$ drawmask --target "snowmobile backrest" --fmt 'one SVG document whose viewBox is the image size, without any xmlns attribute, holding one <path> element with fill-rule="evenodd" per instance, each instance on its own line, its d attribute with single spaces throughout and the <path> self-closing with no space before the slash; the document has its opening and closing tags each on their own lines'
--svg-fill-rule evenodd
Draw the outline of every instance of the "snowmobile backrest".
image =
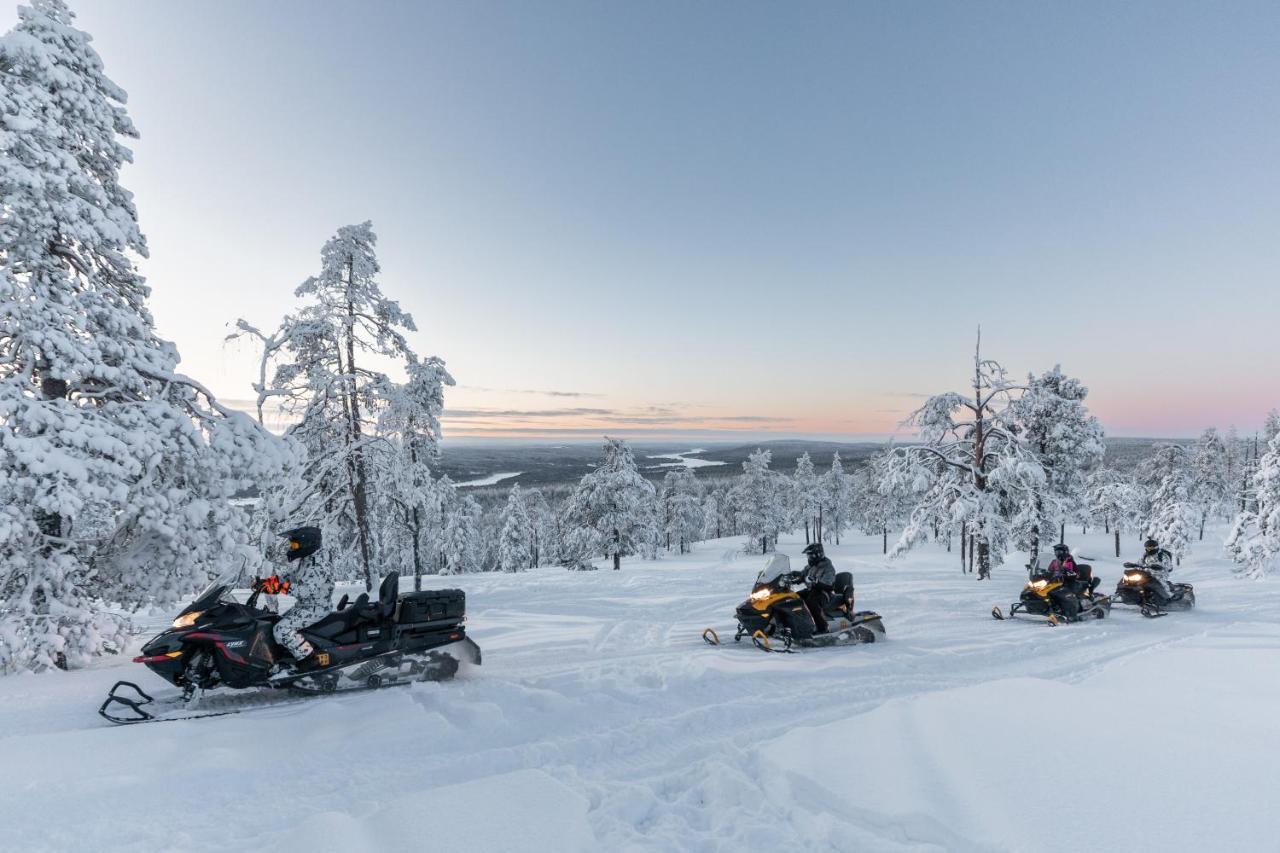
<svg viewBox="0 0 1280 853">
<path fill-rule="evenodd" d="M 379 593 L 379 603 L 382 613 L 389 616 L 394 612 L 399 591 L 399 576 L 397 572 L 392 572 L 386 576 L 381 585 Z"/>
<path fill-rule="evenodd" d="M 338 603 L 335 609 L 337 611 L 342 611 L 347 606 L 349 599 L 349 594 L 344 594 Z"/>
<path fill-rule="evenodd" d="M 835 579 L 834 588 L 837 593 L 844 595 L 849 591 L 853 589 L 853 580 L 850 572 L 841 572 L 836 574 Z"/>
</svg>

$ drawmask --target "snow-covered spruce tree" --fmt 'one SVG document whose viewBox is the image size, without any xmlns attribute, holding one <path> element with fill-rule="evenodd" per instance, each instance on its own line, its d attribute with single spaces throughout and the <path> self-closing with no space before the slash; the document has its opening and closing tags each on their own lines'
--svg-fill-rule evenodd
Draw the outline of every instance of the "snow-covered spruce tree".
<svg viewBox="0 0 1280 853">
<path fill-rule="evenodd" d="M 267 336 L 244 321 L 237 322 L 240 333 L 259 338 L 264 344 L 263 360 L 276 365 L 270 387 L 258 387 L 259 401 L 278 396 L 284 409 L 299 418 L 286 434 L 303 444 L 308 457 L 305 492 L 293 497 L 293 517 L 322 525 L 334 545 L 328 549 L 340 572 L 361 576 L 372 590 L 378 563 L 371 515 L 376 480 L 398 461 L 374 432 L 377 414 L 394 382 L 384 373 L 369 366 L 372 361 L 392 360 L 411 370 L 417 363 L 403 333 L 416 330 L 411 317 L 383 295 L 377 280 L 376 238 L 370 222 L 342 227 L 321 249 L 321 272 L 296 288 L 296 296 L 309 301 L 295 314 L 285 318 L 278 331 Z M 444 382 L 443 363 L 433 359 L 421 363 L 436 381 Z"/>
<path fill-rule="evenodd" d="M 893 462 L 893 453 L 886 449 L 873 455 L 866 466 L 855 475 L 854 498 L 854 516 L 866 534 L 882 536 L 882 552 L 888 554 L 888 532 L 891 527 L 895 527 L 908 516 L 914 503 L 915 496 L 909 485 L 892 477 L 890 473 Z"/>
<path fill-rule="evenodd" d="M 704 540 L 720 538 L 721 523 L 720 518 L 720 509 L 721 491 L 711 489 L 705 497 L 702 505 L 703 527 L 700 538 Z"/>
<path fill-rule="evenodd" d="M 1280 434 L 1280 410 L 1273 408 L 1267 414 L 1264 420 L 1262 435 L 1263 442 L 1269 447 L 1273 439 Z"/>
<path fill-rule="evenodd" d="M 1021 431 L 1021 438 L 1040 465 L 1044 475 L 1042 484 L 1033 488 L 1029 505 L 1023 507 L 1025 518 L 1029 523 L 1019 540 L 1030 552 L 1031 562 L 1035 563 L 1045 539 L 1057 540 L 1060 528 L 1065 521 L 1078 516 L 1087 505 L 1086 478 L 1089 471 L 1099 463 L 1105 452 L 1102 427 L 1084 404 L 1088 390 L 1080 381 L 1062 374 L 1059 365 L 1039 376 L 1029 375 L 1025 391 L 1010 405 Z"/>
<path fill-rule="evenodd" d="M 1145 535 L 1155 539 L 1180 562 L 1194 537 L 1198 515 L 1192 492 L 1193 486 L 1189 451 L 1183 446 L 1171 444 L 1157 447 L 1147 467 L 1146 487 L 1150 489 L 1150 503 L 1146 510 Z"/>
<path fill-rule="evenodd" d="M 743 472 L 733 486 L 733 500 L 737 510 L 737 520 L 740 530 L 746 537 L 744 549 L 749 552 L 758 547 L 761 553 L 767 553 L 776 543 L 777 537 L 786 522 L 785 484 L 783 476 L 770 470 L 771 451 L 758 449 L 742 463 Z"/>
<path fill-rule="evenodd" d="M 531 567 L 533 560 L 531 548 L 533 525 L 523 498 L 519 484 L 514 484 L 511 489 L 505 506 L 501 515 L 501 528 L 499 544 L 498 566 L 501 571 L 517 572 Z"/>
<path fill-rule="evenodd" d="M 1257 470 L 1253 476 L 1247 508 L 1240 513 L 1225 543 L 1226 551 L 1238 565 L 1240 573 L 1248 577 L 1259 578 L 1280 570 L 1280 432 L 1269 443 L 1267 452 L 1260 457 Z"/>
<path fill-rule="evenodd" d="M 157 336 L 146 302 L 149 290 L 133 261 L 148 253 L 130 193 L 119 184 L 119 168 L 133 157 L 120 138 L 138 136 L 124 108 L 126 94 L 104 75 L 103 64 L 62 0 L 38 0 L 19 9 L 19 24 L 0 39 L 0 376 L 0 671 L 84 663 L 94 655 L 124 647 L 126 620 L 108 613 L 104 605 L 170 604 L 243 559 L 253 559 L 242 514 L 227 503 L 230 495 L 252 482 L 273 476 L 288 460 L 287 451 L 249 419 L 225 409 L 198 383 L 175 372 L 179 358 L 173 345 Z"/>
<path fill-rule="evenodd" d="M 1086 484 L 1089 516 L 1096 521 L 1101 520 L 1105 531 L 1114 535 L 1115 556 L 1119 559 L 1122 551 L 1121 536 L 1126 530 L 1137 530 L 1143 519 L 1142 502 L 1138 486 L 1132 476 L 1121 473 L 1109 467 L 1099 467 L 1089 474 Z"/>
<path fill-rule="evenodd" d="M 421 360 L 410 354 L 404 383 L 389 383 L 378 392 L 383 404 L 378 417 L 376 434 L 387 443 L 378 450 L 387 457 L 389 464 L 371 469 L 377 477 L 374 490 L 374 516 L 381 550 L 384 554 L 411 555 L 415 590 L 421 589 L 421 579 L 428 569 L 432 544 L 431 520 L 437 514 L 439 498 L 430 469 L 439 462 L 440 418 L 443 408 L 443 388 L 455 382 L 438 358 Z"/>
<path fill-rule="evenodd" d="M 1230 452 L 1215 428 L 1208 428 L 1202 434 L 1196 445 L 1192 458 L 1192 494 L 1199 513 L 1198 530 L 1198 539 L 1203 541 L 1205 524 L 1210 515 L 1220 513 L 1231 501 L 1230 464 Z"/>
<path fill-rule="evenodd" d="M 840 455 L 834 452 L 831 468 L 821 478 L 819 485 L 819 522 L 818 541 L 839 543 L 841 533 L 849 526 L 852 515 L 852 503 L 855 494 L 851 477 L 845 472 Z"/>
<path fill-rule="evenodd" d="M 681 467 L 670 471 L 665 475 L 663 483 L 663 512 L 666 547 L 670 550 L 673 546 L 682 554 L 687 552 L 692 544 L 701 540 L 705 521 L 702 503 L 702 489 L 691 469 Z"/>
<path fill-rule="evenodd" d="M 558 527 L 555 514 L 543 493 L 535 488 L 527 491 L 524 495 L 530 518 L 530 566 L 535 567 L 557 563 L 559 547 Z"/>
<path fill-rule="evenodd" d="M 473 496 L 462 494 L 446 480 L 446 486 L 441 491 L 441 529 L 437 540 L 439 569 L 440 574 L 458 574 L 478 572 L 484 570 L 484 545 L 480 531 L 483 509 Z"/>
<path fill-rule="evenodd" d="M 900 556 L 920 541 L 935 522 L 957 523 L 976 544 L 979 579 L 989 578 L 991 564 L 1002 562 L 1010 544 L 1013 516 L 1034 503 L 1034 496 L 1044 485 L 1043 468 L 1020 438 L 1016 412 L 1012 404 L 1018 387 L 1007 381 L 1005 371 L 997 362 L 982 359 L 978 348 L 974 356 L 974 372 L 969 396 L 953 392 L 933 396 L 905 422 L 919 431 L 920 444 L 897 448 L 886 475 L 894 482 L 917 491 L 921 495 L 891 556 Z"/>
<path fill-rule="evenodd" d="M 804 526 L 806 544 L 814 540 L 817 536 L 818 517 L 821 500 L 819 481 L 809 454 L 805 452 L 798 458 L 795 471 L 791 479 L 791 506 L 793 515 L 792 523 Z"/>
<path fill-rule="evenodd" d="M 620 569 L 621 557 L 639 552 L 648 539 L 651 528 L 650 507 L 655 495 L 655 487 L 639 474 L 631 451 L 624 440 L 606 438 L 601 465 L 583 477 L 568 502 L 567 511 L 570 527 L 569 551 L 576 567 L 581 565 L 584 547 L 612 559 L 614 570 Z"/>
</svg>

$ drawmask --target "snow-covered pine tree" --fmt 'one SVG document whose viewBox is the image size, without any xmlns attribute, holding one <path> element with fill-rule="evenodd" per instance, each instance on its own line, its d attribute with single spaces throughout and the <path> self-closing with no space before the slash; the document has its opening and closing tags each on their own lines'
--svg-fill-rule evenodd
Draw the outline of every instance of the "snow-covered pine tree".
<svg viewBox="0 0 1280 853">
<path fill-rule="evenodd" d="M 1221 512 L 1231 499 L 1230 464 L 1230 452 L 1215 428 L 1208 428 L 1202 434 L 1196 445 L 1192 459 L 1192 494 L 1199 513 L 1198 528 L 1198 539 L 1203 541 L 1205 524 L 1210 515 Z"/>
<path fill-rule="evenodd" d="M 530 545 L 533 534 L 533 525 L 520 489 L 519 484 L 514 484 L 510 490 L 507 502 L 501 515 L 501 530 L 499 544 L 498 566 L 501 571 L 517 572 L 531 567 L 533 560 Z"/>
<path fill-rule="evenodd" d="M 709 490 L 702 504 L 703 526 L 701 540 L 720 538 L 721 523 L 720 518 L 720 508 L 721 492 L 717 490 Z"/>
<path fill-rule="evenodd" d="M 1182 445 L 1171 444 L 1157 447 L 1147 468 L 1146 485 L 1151 489 L 1149 505 L 1146 512 L 1145 535 L 1155 539 L 1180 562 L 1194 536 L 1197 522 L 1197 512 L 1192 492 L 1193 487 L 1189 452 Z"/>
<path fill-rule="evenodd" d="M 391 454 L 390 464 L 373 469 L 378 478 L 374 491 L 379 539 L 384 554 L 411 554 L 415 590 L 421 589 L 421 578 L 427 569 L 431 547 L 430 524 L 439 499 L 430 469 L 438 463 L 444 387 L 455 384 L 442 361 L 433 357 L 421 361 L 410 353 L 404 383 L 389 383 L 378 393 L 383 403 L 377 422 L 377 433 L 388 445 L 380 451 Z"/>
<path fill-rule="evenodd" d="M 286 434 L 303 444 L 308 456 L 305 493 L 293 496 L 292 515 L 321 525 L 335 544 L 329 552 L 341 572 L 361 574 L 370 590 L 376 580 L 372 510 L 376 480 L 397 461 L 373 432 L 377 410 L 386 403 L 382 396 L 395 383 L 369 364 L 389 359 L 411 370 L 417 363 L 403 333 L 416 330 L 411 317 L 383 294 L 376 278 L 380 270 L 375 253 L 376 237 L 368 221 L 340 228 L 321 250 L 321 272 L 295 289 L 299 298 L 311 300 L 295 314 L 285 318 L 278 331 L 267 336 L 242 320 L 237 323 L 240 333 L 259 338 L 264 344 L 263 361 L 276 365 L 270 388 L 258 387 L 259 401 L 278 396 L 284 409 L 299 418 Z M 432 359 L 419 363 L 440 382 L 447 376 L 440 361 Z"/>
<path fill-rule="evenodd" d="M 241 512 L 227 503 L 232 494 L 253 482 L 275 476 L 290 460 L 286 449 L 248 418 L 223 408 L 201 384 L 177 373 L 176 347 L 158 336 L 146 304 L 149 290 L 133 261 L 148 254 L 131 195 L 119 182 L 119 170 L 133 155 L 120 139 L 138 136 L 124 106 L 127 95 L 104 74 L 102 61 L 62 0 L 37 0 L 19 8 L 19 23 L 0 39 L 0 375 L 0 671 L 82 663 L 92 656 L 124 647 L 126 621 L 105 611 L 104 600 L 132 607 L 147 601 L 165 607 L 244 558 L 256 562 Z"/>
<path fill-rule="evenodd" d="M 1021 438 L 1040 465 L 1044 474 L 1043 483 L 1030 492 L 1030 504 L 1021 508 L 1029 523 L 1022 537 L 1034 564 L 1046 537 L 1056 542 L 1063 521 L 1076 517 L 1087 504 L 1085 481 L 1089 471 L 1099 463 L 1105 452 L 1102 427 L 1084 404 L 1089 390 L 1079 381 L 1063 374 L 1059 365 L 1039 376 L 1028 375 L 1026 390 L 1011 404 L 1012 412 L 1021 430 Z"/>
<path fill-rule="evenodd" d="M 742 463 L 743 473 L 737 480 L 732 490 L 738 525 L 746 537 L 745 550 L 749 552 L 758 546 L 764 554 L 776 543 L 776 539 L 786 520 L 785 485 L 780 474 L 770 470 L 771 451 L 758 449 Z"/>
<path fill-rule="evenodd" d="M 442 491 L 441 509 L 442 525 L 438 541 L 440 569 L 440 574 L 462 574 L 482 571 L 486 567 L 483 561 L 484 545 L 479 532 L 484 511 L 474 497 L 462 494 L 443 477 L 447 485 Z"/>
<path fill-rule="evenodd" d="M 1102 521 L 1106 532 L 1114 533 L 1115 557 L 1121 557 L 1121 536 L 1124 531 L 1136 529 L 1142 520 L 1142 502 L 1137 484 L 1131 476 L 1124 475 L 1110 468 L 1100 467 L 1090 474 L 1086 488 L 1091 516 Z"/>
<path fill-rule="evenodd" d="M 1248 507 L 1240 513 L 1225 543 L 1226 551 L 1239 566 L 1239 571 L 1245 576 L 1259 578 L 1280 570 L 1280 431 L 1270 441 L 1267 451 L 1260 457 L 1256 473 L 1252 477 Z"/>
<path fill-rule="evenodd" d="M 542 492 L 536 489 L 529 489 L 524 495 L 530 518 L 530 540 L 531 568 L 558 562 L 558 534 L 555 514 Z"/>
<path fill-rule="evenodd" d="M 1273 439 L 1280 434 L 1280 410 L 1273 408 L 1267 414 L 1264 420 L 1262 435 L 1262 439 L 1265 445 L 1269 446 Z"/>
<path fill-rule="evenodd" d="M 866 466 L 855 475 L 855 509 L 854 514 L 865 533 L 882 537 L 882 552 L 888 555 L 888 532 L 891 527 L 896 527 L 911 511 L 915 496 L 907 484 L 892 477 L 890 473 L 893 462 L 893 453 L 887 449 L 873 455 Z"/>
<path fill-rule="evenodd" d="M 792 523 L 804 526 L 806 544 L 817 539 L 817 520 L 821 498 L 819 483 L 814 466 L 809 454 L 805 451 L 797 461 L 795 471 L 791 479 L 791 505 L 793 512 Z"/>
<path fill-rule="evenodd" d="M 975 352 L 970 397 L 953 392 L 933 396 L 905 422 L 918 430 L 921 444 L 897 448 L 887 474 L 893 481 L 921 493 L 910 518 L 890 556 L 900 556 L 920 541 L 936 521 L 961 524 L 965 533 L 977 542 L 978 579 L 989 578 L 991 564 L 1002 562 L 1010 542 L 1014 509 L 1033 505 L 1036 492 L 1044 487 L 1043 469 L 1019 436 L 1020 427 L 1012 405 L 1017 387 L 1008 381 L 1004 370 L 997 362 L 981 358 L 980 347 Z"/>
<path fill-rule="evenodd" d="M 684 466 L 668 471 L 664 478 L 663 487 L 665 535 L 668 550 L 675 547 L 679 553 L 686 553 L 691 545 L 701 539 L 705 520 L 702 505 L 702 489 L 693 472 Z"/>
<path fill-rule="evenodd" d="M 570 553 L 576 564 L 580 564 L 584 556 L 583 549 L 589 547 L 589 553 L 596 553 L 595 548 L 600 548 L 605 556 L 611 558 L 615 570 L 620 569 L 621 558 L 638 552 L 647 541 L 651 528 L 650 505 L 655 495 L 654 486 L 639 474 L 631 451 L 624 440 L 606 438 L 601 465 L 583 477 L 569 500 L 567 512 L 571 530 Z"/>
<path fill-rule="evenodd" d="M 834 455 L 830 469 L 822 475 L 819 484 L 820 528 L 818 541 L 839 543 L 841 533 L 849 526 L 852 515 L 852 503 L 855 495 L 851 478 L 844 470 L 838 450 Z"/>
</svg>

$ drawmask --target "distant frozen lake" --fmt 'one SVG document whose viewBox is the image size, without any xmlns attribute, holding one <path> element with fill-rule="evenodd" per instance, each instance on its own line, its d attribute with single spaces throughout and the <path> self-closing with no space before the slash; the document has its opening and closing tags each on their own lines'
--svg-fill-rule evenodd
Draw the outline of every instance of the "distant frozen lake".
<svg viewBox="0 0 1280 853">
<path fill-rule="evenodd" d="M 515 472 L 499 472 L 482 478 L 454 483 L 459 487 L 471 487 L 495 485 L 505 480 L 519 476 L 522 472 L 519 471 Z"/>
<path fill-rule="evenodd" d="M 648 455 L 646 459 L 670 459 L 675 461 L 660 464 L 651 467 L 661 468 L 680 467 L 693 468 L 717 466 L 727 464 L 722 461 L 688 458 L 694 454 L 705 453 L 705 448 L 697 448 L 679 453 Z"/>
</svg>

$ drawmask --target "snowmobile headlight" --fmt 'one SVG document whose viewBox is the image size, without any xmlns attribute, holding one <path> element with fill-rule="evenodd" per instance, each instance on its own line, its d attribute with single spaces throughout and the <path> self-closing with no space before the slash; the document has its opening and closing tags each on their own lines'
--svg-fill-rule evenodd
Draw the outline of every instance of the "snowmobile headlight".
<svg viewBox="0 0 1280 853">
<path fill-rule="evenodd" d="M 1031 582 L 1030 585 L 1032 588 L 1038 591 L 1044 589 L 1048 585 L 1047 581 L 1040 579 L 1042 580 L 1036 580 Z"/>
<path fill-rule="evenodd" d="M 765 599 L 770 596 L 771 592 L 767 587 L 751 592 L 751 599 L 757 601 Z"/>
<path fill-rule="evenodd" d="M 203 615 L 203 611 L 196 611 L 183 614 L 177 617 L 172 624 L 172 628 L 185 628 L 192 627 L 196 622 L 199 617 Z"/>
<path fill-rule="evenodd" d="M 1130 572 L 1125 574 L 1124 575 L 1124 581 L 1132 583 L 1139 583 L 1143 581 L 1144 577 L 1142 573 L 1134 572 Z"/>
</svg>

